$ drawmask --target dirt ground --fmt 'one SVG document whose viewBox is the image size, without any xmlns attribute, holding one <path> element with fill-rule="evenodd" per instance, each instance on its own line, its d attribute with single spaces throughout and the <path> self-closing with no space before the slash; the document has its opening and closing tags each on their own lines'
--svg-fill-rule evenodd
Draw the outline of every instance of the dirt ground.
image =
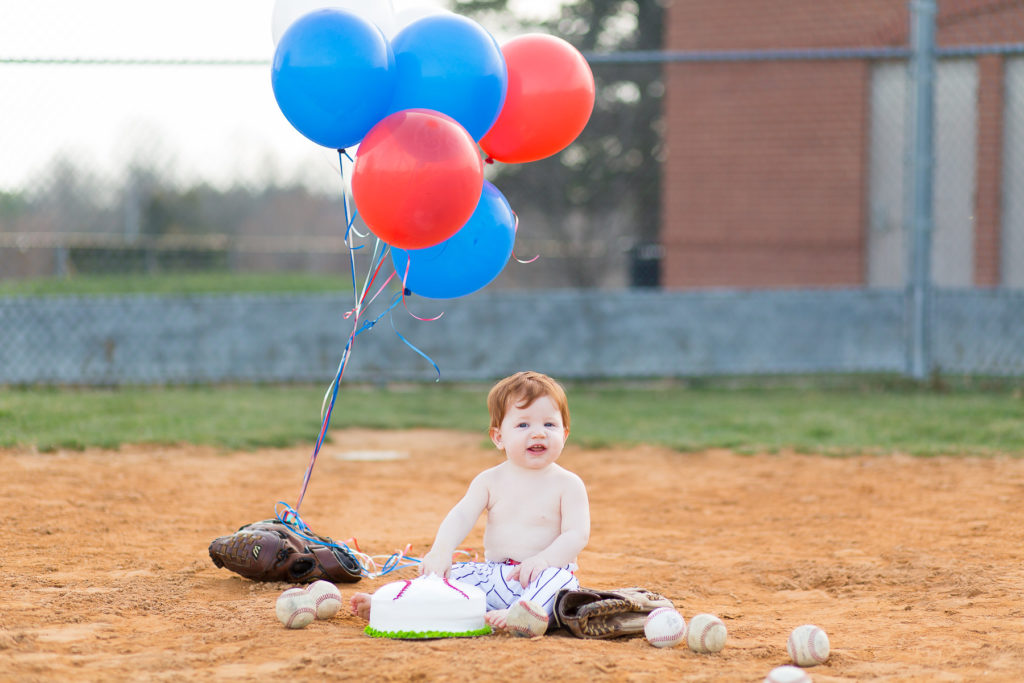
<svg viewBox="0 0 1024 683">
<path fill-rule="evenodd" d="M 833 650 L 827 664 L 807 670 L 816 681 L 930 681 L 1021 680 L 1024 674 L 1024 459 L 870 456 L 837 459 L 791 454 L 746 456 L 723 452 L 683 454 L 652 447 L 589 451 L 570 446 L 559 463 L 583 476 L 590 492 L 593 524 L 590 544 L 581 556 L 579 578 L 589 588 L 643 585 L 669 596 L 687 619 L 700 612 L 717 613 L 728 625 L 728 643 L 718 655 L 697 655 L 684 646 L 656 650 L 641 637 L 608 641 L 578 640 L 560 631 L 532 641 L 499 634 L 473 639 L 402 641 L 374 639 L 362 634 L 365 623 L 346 613 L 300 630 L 285 630 L 274 617 L 274 602 L 286 584 L 251 582 L 210 563 L 208 542 L 248 522 L 271 517 L 277 500 L 294 502 L 311 453 L 305 448 L 230 454 L 203 448 L 126 447 L 117 452 L 0 452 L 0 568 L 0 681 L 181 681 L 359 680 L 760 681 L 772 668 L 789 663 L 784 643 L 792 627 L 811 622 L 827 630 Z M 364 552 L 386 555 L 410 542 L 413 555 L 425 553 L 438 524 L 475 473 L 499 457 L 478 435 L 432 431 L 380 432 L 338 430 L 319 458 L 301 513 L 312 529 L 340 540 L 354 536 Z M 407 569 L 357 584 L 364 591 L 416 573 Z M 482 522 L 463 545 L 480 548 Z M 355 588 L 341 585 L 346 601 Z"/>
</svg>

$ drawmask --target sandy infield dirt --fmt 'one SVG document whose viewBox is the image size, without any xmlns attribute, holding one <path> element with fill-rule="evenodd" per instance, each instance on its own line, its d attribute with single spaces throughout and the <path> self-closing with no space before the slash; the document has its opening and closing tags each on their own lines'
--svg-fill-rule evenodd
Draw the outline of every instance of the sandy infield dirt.
<svg viewBox="0 0 1024 683">
<path fill-rule="evenodd" d="M 227 453 L 196 447 L 125 447 L 116 452 L 0 452 L 2 535 L 0 543 L 0 681 L 262 681 L 351 680 L 388 681 L 761 681 L 772 668 L 789 663 L 785 645 L 790 629 L 811 622 L 827 630 L 833 650 L 827 664 L 807 669 L 815 681 L 1008 681 L 1024 679 L 1024 459 L 884 456 L 833 458 L 793 454 L 738 455 L 727 452 L 679 453 L 652 447 L 587 451 L 570 444 L 559 463 L 580 475 L 588 485 L 593 521 L 591 542 L 580 558 L 580 583 L 598 589 L 640 584 L 670 597 L 686 619 L 705 611 L 721 616 L 728 628 L 728 643 L 719 654 L 697 655 L 686 648 L 654 649 L 642 637 L 604 641 L 577 639 L 561 631 L 531 641 L 499 634 L 473 639 L 406 641 L 376 639 L 363 635 L 364 622 L 346 612 L 301 630 L 286 630 L 274 617 L 274 601 L 288 584 L 254 583 L 213 565 L 206 551 L 211 539 L 271 515 L 278 500 L 294 502 L 310 456 L 308 448 Z M 410 543 L 414 556 L 426 552 L 437 526 L 475 474 L 501 457 L 479 435 L 436 431 L 380 432 L 338 429 L 320 456 L 301 513 L 312 529 L 340 540 L 355 536 L 364 552 L 386 555 Z M 356 584 L 363 591 L 416 574 L 413 568 Z M 481 548 L 482 520 L 463 546 Z M 400 459 L 359 460 L 385 452 Z M 342 584 L 346 603 L 355 588 Z"/>
</svg>

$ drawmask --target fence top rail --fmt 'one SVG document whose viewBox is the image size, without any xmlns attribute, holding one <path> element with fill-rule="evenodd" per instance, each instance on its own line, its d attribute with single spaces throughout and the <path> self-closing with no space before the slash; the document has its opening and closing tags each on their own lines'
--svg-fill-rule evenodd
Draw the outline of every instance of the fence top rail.
<svg viewBox="0 0 1024 683">
<path fill-rule="evenodd" d="M 907 46 L 887 46 L 873 47 L 859 47 L 737 50 L 647 50 L 604 53 L 583 52 L 589 63 L 600 64 L 701 63 L 759 61 L 810 61 L 860 59 L 905 59 L 911 56 L 911 48 Z M 0 64 L 17 65 L 125 66 L 189 66 L 268 67 L 272 62 L 267 59 L 215 59 L 203 58 L 181 59 L 149 58 L 93 58 L 0 56 Z M 936 47 L 935 57 L 944 58 L 989 55 L 1024 55 L 1024 43 L 997 43 Z"/>
<path fill-rule="evenodd" d="M 903 46 L 880 47 L 816 48 L 787 49 L 733 50 L 669 51 L 640 51 L 609 53 L 585 53 L 586 58 L 593 63 L 696 63 L 719 62 L 768 61 L 812 61 L 858 59 L 880 60 L 885 59 L 907 59 L 913 54 L 911 48 Z M 943 58 L 1000 54 L 1005 55 L 1024 54 L 1024 43 L 1000 43 L 936 47 L 935 57 Z"/>
</svg>

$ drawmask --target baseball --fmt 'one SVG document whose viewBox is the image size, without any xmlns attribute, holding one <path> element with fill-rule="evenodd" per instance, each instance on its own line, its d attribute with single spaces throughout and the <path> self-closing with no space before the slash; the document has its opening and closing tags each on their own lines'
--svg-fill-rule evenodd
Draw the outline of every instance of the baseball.
<svg viewBox="0 0 1024 683">
<path fill-rule="evenodd" d="M 506 622 L 506 629 L 513 635 L 523 637 L 534 637 L 544 635 L 548 627 L 548 616 L 544 609 L 536 603 L 525 599 L 521 599 L 509 609 Z"/>
<path fill-rule="evenodd" d="M 644 633 L 647 640 L 651 645 L 661 648 L 672 647 L 680 643 L 686 635 L 686 622 L 680 613 L 670 607 L 662 607 L 654 610 L 646 618 L 644 624 Z"/>
<path fill-rule="evenodd" d="M 336 615 L 341 608 L 342 604 L 342 598 L 339 589 L 332 583 L 325 580 L 317 580 L 308 586 L 306 590 L 314 600 L 316 612 L 316 618 L 323 620 L 329 619 Z"/>
<path fill-rule="evenodd" d="M 773 669 L 764 680 L 763 683 L 812 683 L 810 676 L 802 669 L 795 666 L 787 665 Z"/>
<path fill-rule="evenodd" d="M 828 659 L 830 651 L 830 643 L 827 635 L 820 627 L 808 624 L 799 626 L 792 631 L 787 642 L 787 650 L 794 663 L 800 666 L 811 666 L 824 663 Z"/>
<path fill-rule="evenodd" d="M 278 620 L 288 628 L 299 629 L 306 627 L 316 618 L 316 606 L 313 598 L 308 591 L 302 588 L 290 588 L 282 593 L 276 601 L 275 610 Z"/>
<path fill-rule="evenodd" d="M 692 618 L 686 633 L 687 643 L 691 650 L 698 653 L 713 653 L 718 652 L 724 647 L 727 636 L 727 630 L 723 622 L 716 616 L 709 614 L 698 614 Z"/>
</svg>

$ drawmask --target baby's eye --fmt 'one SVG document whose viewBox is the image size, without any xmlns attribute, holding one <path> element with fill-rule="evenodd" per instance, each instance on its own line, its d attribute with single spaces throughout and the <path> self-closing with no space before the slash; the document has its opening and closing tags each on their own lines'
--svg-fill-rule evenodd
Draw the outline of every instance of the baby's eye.
<svg viewBox="0 0 1024 683">
<path fill-rule="evenodd" d="M 517 427 L 523 428 L 528 426 L 529 425 L 525 422 L 520 422 L 517 426 Z"/>
<path fill-rule="evenodd" d="M 545 425 L 546 427 L 553 428 L 557 426 L 555 423 L 551 422 L 547 422 Z"/>
</svg>

